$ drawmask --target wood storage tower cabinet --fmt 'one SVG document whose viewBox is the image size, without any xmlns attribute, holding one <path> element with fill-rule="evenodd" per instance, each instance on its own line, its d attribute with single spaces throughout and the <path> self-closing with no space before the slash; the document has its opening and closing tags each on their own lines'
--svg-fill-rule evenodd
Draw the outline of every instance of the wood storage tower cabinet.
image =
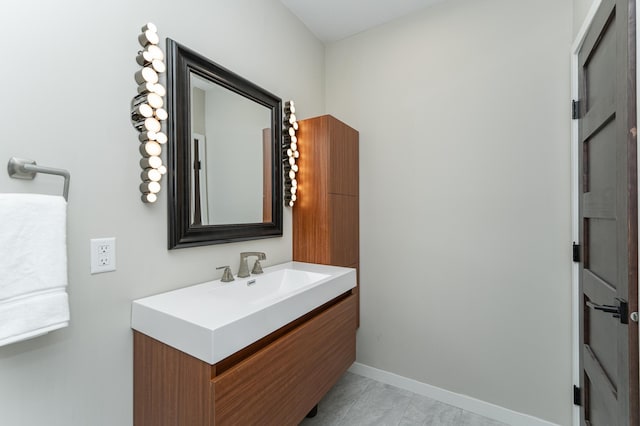
<svg viewBox="0 0 640 426">
<path fill-rule="evenodd" d="M 299 121 L 298 146 L 300 157 L 297 162 L 300 171 L 297 176 L 299 194 L 293 210 L 293 260 L 298 261 L 349 267 L 359 269 L 359 132 L 330 115 L 329 115 Z M 359 317 L 359 270 L 358 272 L 358 286 L 353 290 L 356 296 Z"/>
</svg>

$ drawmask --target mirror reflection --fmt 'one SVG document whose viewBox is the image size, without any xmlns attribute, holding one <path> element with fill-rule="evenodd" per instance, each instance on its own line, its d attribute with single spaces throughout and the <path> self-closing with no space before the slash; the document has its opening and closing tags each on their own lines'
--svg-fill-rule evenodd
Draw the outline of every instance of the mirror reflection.
<svg viewBox="0 0 640 426">
<path fill-rule="evenodd" d="M 167 123 L 169 137 L 167 154 L 168 176 L 169 238 L 168 245 L 170 249 L 283 236 L 282 179 L 282 100 L 253 83 L 173 40 L 167 38 L 167 101 L 169 112 Z"/>
<path fill-rule="evenodd" d="M 191 166 L 191 222 L 194 226 L 265 222 L 271 222 L 271 109 L 237 94 L 192 72 L 190 76 L 191 98 Z"/>
</svg>

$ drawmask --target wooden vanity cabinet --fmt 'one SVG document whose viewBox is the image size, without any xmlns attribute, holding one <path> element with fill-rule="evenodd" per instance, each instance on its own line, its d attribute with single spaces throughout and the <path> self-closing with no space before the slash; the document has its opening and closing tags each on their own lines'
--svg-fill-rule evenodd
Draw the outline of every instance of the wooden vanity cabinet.
<svg viewBox="0 0 640 426">
<path fill-rule="evenodd" d="M 295 426 L 300 422 L 355 360 L 356 301 L 352 293 L 341 296 L 222 361 L 211 365 L 134 330 L 134 426 L 200 426 L 253 425 Z"/>
<path fill-rule="evenodd" d="M 297 176 L 299 196 L 293 209 L 293 260 L 298 261 L 348 267 L 358 268 L 358 285 L 353 291 L 359 303 L 359 132 L 329 114 L 299 121 L 298 140 L 298 149 L 300 156 L 298 163 L 300 171 Z"/>
</svg>

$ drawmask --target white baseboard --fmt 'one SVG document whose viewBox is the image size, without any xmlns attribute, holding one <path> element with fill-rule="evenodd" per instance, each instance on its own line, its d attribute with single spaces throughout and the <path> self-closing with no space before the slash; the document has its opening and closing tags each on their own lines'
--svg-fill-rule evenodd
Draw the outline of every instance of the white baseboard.
<svg viewBox="0 0 640 426">
<path fill-rule="evenodd" d="M 349 369 L 350 372 L 366 377 L 403 389 L 416 393 L 485 417 L 511 425 L 524 426 L 559 426 L 553 423 L 528 415 L 510 410 L 503 407 L 479 400 L 465 395 L 459 394 L 424 383 L 356 362 Z"/>
</svg>

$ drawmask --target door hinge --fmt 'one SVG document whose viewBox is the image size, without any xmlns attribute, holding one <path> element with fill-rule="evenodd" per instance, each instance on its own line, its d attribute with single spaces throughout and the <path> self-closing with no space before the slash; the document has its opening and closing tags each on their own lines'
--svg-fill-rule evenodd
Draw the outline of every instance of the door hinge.
<svg viewBox="0 0 640 426">
<path fill-rule="evenodd" d="M 574 242 L 572 246 L 573 250 L 573 262 L 580 262 L 580 245 Z"/>
<path fill-rule="evenodd" d="M 581 390 L 578 386 L 574 385 L 573 388 L 573 404 L 579 406 L 581 406 Z"/>
<path fill-rule="evenodd" d="M 577 119 L 581 118 L 580 113 L 581 102 L 578 100 L 572 100 L 572 119 Z"/>
</svg>

